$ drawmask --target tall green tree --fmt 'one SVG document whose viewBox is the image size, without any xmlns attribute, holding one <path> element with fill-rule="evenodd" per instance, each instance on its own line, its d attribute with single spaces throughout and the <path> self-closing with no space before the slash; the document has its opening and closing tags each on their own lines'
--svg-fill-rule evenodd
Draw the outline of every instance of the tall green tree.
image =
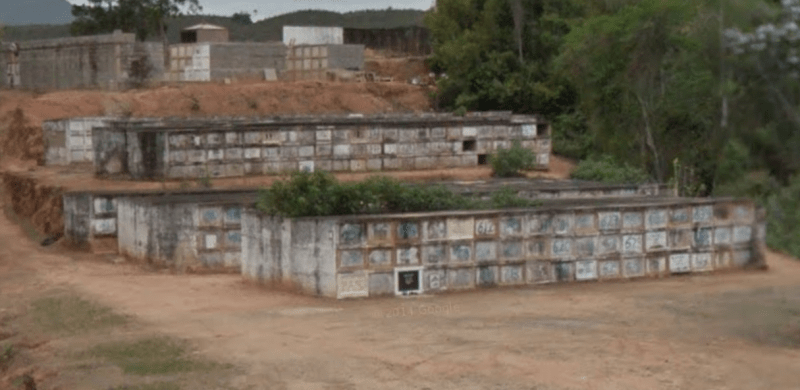
<svg viewBox="0 0 800 390">
<path fill-rule="evenodd" d="M 670 174 L 671 161 L 676 157 L 712 172 L 714 168 L 701 164 L 713 147 L 719 96 L 716 72 L 717 57 L 701 37 L 715 35 L 706 10 L 696 3 L 679 0 L 643 0 L 625 5 L 611 13 L 591 17 L 572 30 L 556 63 L 559 69 L 576 87 L 580 96 L 580 108 L 586 120 L 597 153 L 609 153 L 646 168 L 661 182 Z"/>
<path fill-rule="evenodd" d="M 787 184 L 792 176 L 800 171 L 800 26 L 800 0 L 783 0 L 778 11 L 751 29 L 732 27 L 725 30 L 724 39 L 731 60 L 729 85 L 732 103 L 731 121 L 742 125 L 737 131 L 730 133 L 731 137 L 741 138 L 750 148 L 750 156 L 756 163 L 755 168 L 766 169 L 783 184 Z"/>
<path fill-rule="evenodd" d="M 231 21 L 244 25 L 250 25 L 253 23 L 250 14 L 246 12 L 237 12 L 239 13 L 234 13 L 231 17 Z"/>
<path fill-rule="evenodd" d="M 453 109 L 461 107 L 471 110 L 501 109 L 524 113 L 538 113 L 554 117 L 573 104 L 574 97 L 571 89 L 560 80 L 551 79 L 551 62 L 559 50 L 563 36 L 570 32 L 569 20 L 582 14 L 583 6 L 574 0 L 532 0 L 528 1 L 508 0 L 439 0 L 435 11 L 426 15 L 425 24 L 431 31 L 434 47 L 431 63 L 434 70 L 448 75 L 440 81 L 438 99 L 444 108 Z"/>
<path fill-rule="evenodd" d="M 182 15 L 185 11 L 196 12 L 202 9 L 197 0 L 88 0 L 88 5 L 72 5 L 72 14 L 76 18 L 71 25 L 71 31 L 73 35 L 86 35 L 112 32 L 117 29 L 127 32 L 135 33 L 138 40 L 145 41 L 150 34 L 155 33 L 166 43 L 166 19 Z"/>
</svg>

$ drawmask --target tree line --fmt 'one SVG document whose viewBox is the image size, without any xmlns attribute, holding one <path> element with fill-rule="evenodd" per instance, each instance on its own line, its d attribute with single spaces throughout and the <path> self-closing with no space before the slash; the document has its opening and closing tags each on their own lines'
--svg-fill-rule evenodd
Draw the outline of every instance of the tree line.
<svg viewBox="0 0 800 390">
<path fill-rule="evenodd" d="M 681 183 L 683 194 L 750 196 L 769 208 L 771 245 L 800 255 L 800 245 L 792 243 L 800 229 L 800 177 L 800 27 L 800 0 L 438 0 L 436 12 L 427 14 L 425 21 L 433 37 L 434 54 L 429 62 L 435 72 L 448 75 L 438 82 L 437 103 L 447 110 L 503 110 L 541 114 L 552 122 L 554 152 L 601 167 L 581 170 L 600 177 L 616 175 L 613 166 L 642 169 L 653 181 Z"/>
</svg>

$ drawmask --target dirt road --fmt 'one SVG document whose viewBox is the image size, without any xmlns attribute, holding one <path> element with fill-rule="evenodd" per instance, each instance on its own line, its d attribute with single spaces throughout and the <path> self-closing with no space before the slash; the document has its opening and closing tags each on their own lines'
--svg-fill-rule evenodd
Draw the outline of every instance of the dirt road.
<svg viewBox="0 0 800 390">
<path fill-rule="evenodd" d="M 198 356 L 232 364 L 235 369 L 205 376 L 199 383 L 194 376 L 167 376 L 170 387 L 141 387 L 137 388 L 236 389 L 717 389 L 798 389 L 800 378 L 800 261 L 775 253 L 768 255 L 769 271 L 685 277 L 657 280 L 501 289 L 409 299 L 375 299 L 356 301 L 332 301 L 269 291 L 243 284 L 237 276 L 206 276 L 153 273 L 129 264 L 114 264 L 103 258 L 52 248 L 42 248 L 29 241 L 19 227 L 0 218 L 0 320 L 5 316 L 7 341 L 23 340 L 29 348 L 25 361 L 13 363 L 0 386 L 20 386 L 19 374 L 31 371 L 40 389 L 110 389 L 133 377 L 108 363 L 88 367 L 74 365 L 70 353 L 98 342 L 98 336 L 69 337 L 52 334 L 29 335 L 24 314 L 32 312 L 30 301 L 50 291 L 71 291 L 134 319 L 134 324 L 102 334 L 105 341 L 146 333 L 159 334 L 190 341 Z"/>
</svg>

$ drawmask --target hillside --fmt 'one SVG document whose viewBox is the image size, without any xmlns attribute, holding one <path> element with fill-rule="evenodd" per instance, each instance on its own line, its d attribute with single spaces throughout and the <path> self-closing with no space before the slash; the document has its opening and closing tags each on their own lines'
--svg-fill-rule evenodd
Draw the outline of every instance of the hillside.
<svg viewBox="0 0 800 390">
<path fill-rule="evenodd" d="M 73 19 L 71 12 L 71 5 L 65 0 L 0 0 L 0 24 L 9 25 L 26 25 L 30 24 L 43 25 L 50 25 L 69 24 Z"/>
<path fill-rule="evenodd" d="M 178 43 L 181 29 L 203 21 L 224 26 L 230 30 L 230 37 L 232 41 L 279 41 L 282 37 L 282 26 L 289 25 L 338 26 L 353 28 L 391 28 L 421 25 L 424 11 L 387 9 L 388 10 L 368 10 L 343 13 L 309 10 L 290 13 L 269 18 L 247 25 L 235 22 L 229 17 L 209 15 L 195 15 L 185 16 L 169 21 L 167 33 L 169 41 L 173 43 Z M 15 40 L 19 41 L 65 37 L 70 36 L 68 24 L 52 26 L 7 26 L 3 40 Z M 158 39 L 153 35 L 152 40 Z"/>
</svg>

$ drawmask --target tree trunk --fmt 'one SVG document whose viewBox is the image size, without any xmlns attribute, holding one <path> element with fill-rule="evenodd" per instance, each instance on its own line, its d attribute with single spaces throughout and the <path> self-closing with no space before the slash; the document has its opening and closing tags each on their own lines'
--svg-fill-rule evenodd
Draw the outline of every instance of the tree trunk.
<svg viewBox="0 0 800 390">
<path fill-rule="evenodd" d="M 663 182 L 663 173 L 661 169 L 660 160 L 657 149 L 655 144 L 645 103 L 641 97 L 637 93 L 636 95 L 638 100 L 642 111 L 642 115 L 644 123 L 644 129 L 646 138 L 646 142 L 648 147 L 653 155 L 654 161 L 654 168 L 656 172 L 656 177 L 659 183 Z"/>
<path fill-rule="evenodd" d="M 509 0 L 513 16 L 514 22 L 515 36 L 515 40 L 518 47 L 518 53 L 520 64 L 524 61 L 523 57 L 522 40 L 522 33 L 524 21 L 524 9 L 521 0 Z"/>
<path fill-rule="evenodd" d="M 165 71 L 169 71 L 170 61 L 170 53 L 169 46 L 166 34 L 166 27 L 164 21 L 164 16 L 161 14 L 159 14 L 158 19 L 158 26 L 159 32 L 163 46 L 163 53 L 164 67 Z"/>
<path fill-rule="evenodd" d="M 785 95 L 780 91 L 766 74 L 759 60 L 756 60 L 757 68 L 761 77 L 766 83 L 769 90 L 771 90 L 778 100 L 782 108 L 791 121 L 798 127 L 800 127 L 800 116 L 794 107 L 797 107 L 789 102 Z"/>
</svg>

